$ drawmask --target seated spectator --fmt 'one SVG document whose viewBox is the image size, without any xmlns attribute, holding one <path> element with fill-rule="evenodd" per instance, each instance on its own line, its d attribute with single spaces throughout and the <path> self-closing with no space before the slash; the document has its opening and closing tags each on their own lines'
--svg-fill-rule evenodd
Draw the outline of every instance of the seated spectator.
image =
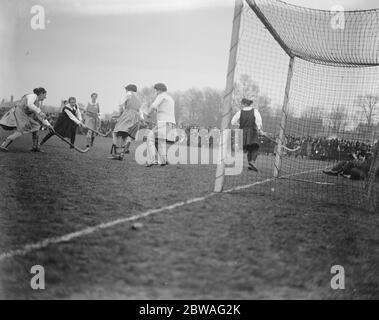
<svg viewBox="0 0 379 320">
<path fill-rule="evenodd" d="M 347 178 L 354 180 L 365 180 L 367 177 L 371 166 L 372 158 L 371 154 L 367 152 L 367 154 L 362 151 L 359 151 L 355 154 L 353 153 L 350 160 L 345 160 L 341 161 L 335 165 L 332 169 L 328 170 L 324 170 L 323 173 L 334 176 L 341 175 Z"/>
</svg>

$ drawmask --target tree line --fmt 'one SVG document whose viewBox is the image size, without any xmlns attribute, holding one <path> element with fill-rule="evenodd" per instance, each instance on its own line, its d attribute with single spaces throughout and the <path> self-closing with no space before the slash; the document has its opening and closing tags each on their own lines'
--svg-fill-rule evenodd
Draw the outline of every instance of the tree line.
<svg viewBox="0 0 379 320">
<path fill-rule="evenodd" d="M 294 116 L 292 112 L 286 113 L 287 126 L 289 130 L 307 136 L 319 136 L 325 133 L 337 135 L 348 132 L 362 134 L 369 139 L 379 134 L 379 125 L 376 119 L 379 115 L 379 96 L 369 94 L 357 96 L 354 102 L 354 110 L 349 110 L 346 106 L 339 104 L 319 108 L 314 106 L 306 108 L 304 106 L 300 116 Z M 192 88 L 187 90 L 170 92 L 175 101 L 177 122 L 185 126 L 194 126 L 208 128 L 220 127 L 222 116 L 223 91 L 211 88 Z M 236 82 L 234 87 L 232 103 L 233 115 L 240 107 L 240 100 L 245 97 L 254 99 L 254 107 L 258 108 L 262 116 L 264 130 L 275 134 L 279 133 L 279 125 L 283 116 L 281 106 L 273 104 L 269 97 L 261 93 L 259 87 L 248 74 L 242 74 Z M 144 87 L 137 93 L 144 107 L 150 105 L 155 97 L 155 90 L 150 87 Z M 0 115 L 6 112 L 13 104 L 13 96 L 10 101 L 2 100 L 0 104 Z M 44 106 L 44 110 L 51 113 L 58 112 L 59 108 L 52 106 Z M 120 112 L 116 110 L 111 114 L 103 115 L 107 120 Z M 351 124 L 352 118 L 355 123 L 352 128 Z M 292 111 L 298 106 L 291 106 Z M 80 104 L 81 109 L 86 106 Z"/>
</svg>

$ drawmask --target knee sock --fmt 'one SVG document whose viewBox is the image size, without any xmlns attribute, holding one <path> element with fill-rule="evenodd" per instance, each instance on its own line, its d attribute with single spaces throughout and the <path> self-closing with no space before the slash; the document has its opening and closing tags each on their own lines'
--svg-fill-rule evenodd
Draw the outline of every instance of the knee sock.
<svg viewBox="0 0 379 320">
<path fill-rule="evenodd" d="M 112 137 L 113 145 L 117 145 L 117 137 L 115 132 L 112 132 Z"/>
<path fill-rule="evenodd" d="M 125 151 L 129 151 L 130 145 L 132 140 L 129 136 L 125 141 Z"/>
<path fill-rule="evenodd" d="M 116 154 L 120 155 L 123 152 L 124 148 L 124 139 L 121 137 L 116 137 Z"/>
<path fill-rule="evenodd" d="M 39 141 L 38 136 L 38 132 L 34 132 L 32 133 L 33 149 L 38 148 L 38 139 Z"/>
<path fill-rule="evenodd" d="M 247 153 L 247 159 L 249 163 L 253 160 L 252 153 L 252 151 L 248 150 Z"/>
<path fill-rule="evenodd" d="M 7 148 L 11 143 L 22 135 L 22 133 L 17 131 L 15 132 L 6 138 L 2 144 L 0 145 L 3 147 Z"/>
<path fill-rule="evenodd" d="M 254 163 L 257 159 L 259 153 L 259 149 L 258 148 L 251 151 L 251 158 Z"/>
</svg>

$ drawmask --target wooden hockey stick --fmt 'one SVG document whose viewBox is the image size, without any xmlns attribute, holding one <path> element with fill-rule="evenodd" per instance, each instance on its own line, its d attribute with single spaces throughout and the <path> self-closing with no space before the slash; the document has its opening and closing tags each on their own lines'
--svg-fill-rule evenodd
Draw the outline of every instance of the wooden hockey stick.
<svg viewBox="0 0 379 320">
<path fill-rule="evenodd" d="M 282 144 L 281 147 L 286 150 L 290 152 L 295 152 L 301 149 L 301 146 L 299 146 L 293 149 L 286 146 Z M 277 146 L 278 144 L 278 142 L 267 135 L 268 134 L 263 132 L 260 134 L 276 144 Z"/>
<path fill-rule="evenodd" d="M 77 147 L 73 144 L 67 140 L 59 134 L 58 133 L 54 131 L 54 134 L 60 139 L 64 142 L 69 145 L 77 151 L 81 153 L 87 153 L 90 149 L 91 148 L 81 149 Z"/>
<path fill-rule="evenodd" d="M 112 129 L 110 130 L 106 133 L 105 134 L 93 129 L 91 129 L 87 127 L 84 127 L 98 135 L 103 137 L 107 137 L 112 131 Z"/>
</svg>

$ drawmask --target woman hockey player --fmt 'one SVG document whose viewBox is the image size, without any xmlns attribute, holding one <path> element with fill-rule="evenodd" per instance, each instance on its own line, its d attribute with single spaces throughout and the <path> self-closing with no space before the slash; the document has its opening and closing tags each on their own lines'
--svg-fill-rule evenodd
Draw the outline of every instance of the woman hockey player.
<svg viewBox="0 0 379 320">
<path fill-rule="evenodd" d="M 47 91 L 44 88 L 40 87 L 33 90 L 33 93 L 24 95 L 20 100 L 16 102 L 15 106 L 6 113 L 0 121 L 0 125 L 6 130 L 16 130 L 15 132 L 6 138 L 0 146 L 0 150 L 4 151 L 8 151 L 9 145 L 23 134 L 32 132 L 33 144 L 32 152 L 39 152 L 41 151 L 38 144 L 38 132 L 42 125 L 52 128 L 51 124 L 47 121 L 46 116 L 41 110 L 42 101 L 46 98 Z"/>
<path fill-rule="evenodd" d="M 82 118 L 80 111 L 76 103 L 76 98 L 70 97 L 67 103 L 63 108 L 54 126 L 54 130 L 53 130 L 45 136 L 41 142 L 41 146 L 49 140 L 57 132 L 60 136 L 70 138 L 71 144 L 74 145 L 76 136 L 76 130 L 78 126 L 83 127 Z M 72 145 L 70 148 L 74 148 Z"/>
<path fill-rule="evenodd" d="M 124 88 L 126 92 L 122 100 L 122 104 L 120 106 L 120 115 L 113 131 L 113 143 L 111 151 L 112 157 L 114 159 L 122 161 L 125 153 L 129 153 L 129 148 L 131 141 L 135 139 L 136 133 L 138 132 L 140 120 L 141 120 L 139 110 L 142 104 L 136 94 L 137 90 L 137 86 L 133 84 L 130 84 Z"/>
<path fill-rule="evenodd" d="M 262 119 L 259 111 L 252 106 L 253 102 L 252 100 L 246 99 L 245 98 L 241 100 L 242 110 L 238 111 L 234 116 L 231 122 L 232 125 L 237 126 L 243 130 L 243 149 L 246 154 L 247 152 L 248 168 L 249 170 L 258 171 L 256 167 L 256 160 L 258 156 L 260 146 L 259 137 L 259 132 L 262 132 Z"/>
<path fill-rule="evenodd" d="M 87 147 L 92 147 L 95 139 L 95 132 L 91 130 L 93 130 L 97 131 L 99 129 L 100 125 L 100 109 L 99 104 L 97 101 L 97 97 L 98 97 L 97 93 L 93 93 L 92 95 L 91 93 L 91 102 L 89 102 L 86 108 L 85 115 L 85 123 L 87 130 L 88 128 L 87 135 Z"/>
</svg>

